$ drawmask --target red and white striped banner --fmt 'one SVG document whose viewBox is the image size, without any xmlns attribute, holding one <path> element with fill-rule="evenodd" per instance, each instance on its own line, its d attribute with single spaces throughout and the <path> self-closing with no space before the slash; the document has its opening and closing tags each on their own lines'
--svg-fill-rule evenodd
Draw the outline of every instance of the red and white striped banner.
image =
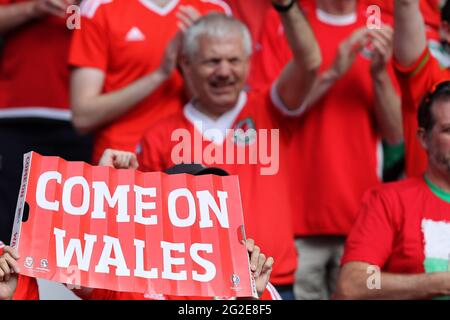
<svg viewBox="0 0 450 320">
<path fill-rule="evenodd" d="M 19 249 L 21 274 L 86 287 L 108 289 L 118 291 L 181 296 L 226 297 L 244 297 L 257 296 L 251 277 L 247 252 L 243 240 L 243 218 L 238 178 L 234 176 L 219 177 L 215 176 L 168 175 L 157 172 L 149 173 L 89 165 L 82 162 L 69 162 L 57 157 L 44 157 L 32 151 L 24 157 L 24 169 L 11 245 Z"/>
</svg>

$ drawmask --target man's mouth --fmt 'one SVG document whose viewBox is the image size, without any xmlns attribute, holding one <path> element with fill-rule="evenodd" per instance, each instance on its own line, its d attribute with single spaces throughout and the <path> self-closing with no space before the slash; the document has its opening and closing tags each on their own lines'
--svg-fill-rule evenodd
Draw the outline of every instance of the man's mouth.
<svg viewBox="0 0 450 320">
<path fill-rule="evenodd" d="M 223 93 L 225 94 L 234 91 L 234 84 L 228 83 L 211 83 L 210 88 L 211 86 L 212 92 L 217 93 Z"/>
</svg>

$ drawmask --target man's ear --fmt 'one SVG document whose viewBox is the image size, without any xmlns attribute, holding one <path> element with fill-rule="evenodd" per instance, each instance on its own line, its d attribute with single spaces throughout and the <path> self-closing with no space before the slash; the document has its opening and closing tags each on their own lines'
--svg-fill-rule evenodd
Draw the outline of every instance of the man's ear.
<svg viewBox="0 0 450 320">
<path fill-rule="evenodd" d="M 189 73 L 188 70 L 190 63 L 190 62 L 186 55 L 182 54 L 179 59 L 179 63 L 182 73 L 185 75 Z"/>
<path fill-rule="evenodd" d="M 417 137 L 423 148 L 427 151 L 428 151 L 428 135 L 424 128 L 419 128 L 417 132 Z"/>
</svg>

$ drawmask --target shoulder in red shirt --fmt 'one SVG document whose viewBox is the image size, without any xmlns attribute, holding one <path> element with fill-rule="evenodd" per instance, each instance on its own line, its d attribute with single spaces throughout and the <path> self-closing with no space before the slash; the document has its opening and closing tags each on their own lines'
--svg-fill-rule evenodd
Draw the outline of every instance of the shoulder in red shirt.
<svg viewBox="0 0 450 320">
<path fill-rule="evenodd" d="M 353 261 L 364 262 L 378 266 L 385 271 L 395 273 L 417 273 L 441 271 L 447 271 L 450 249 L 443 244 L 450 240 L 450 195 L 444 193 L 433 186 L 422 177 L 417 177 L 400 182 L 384 185 L 367 192 L 364 198 L 358 218 L 347 240 L 342 264 Z"/>
</svg>

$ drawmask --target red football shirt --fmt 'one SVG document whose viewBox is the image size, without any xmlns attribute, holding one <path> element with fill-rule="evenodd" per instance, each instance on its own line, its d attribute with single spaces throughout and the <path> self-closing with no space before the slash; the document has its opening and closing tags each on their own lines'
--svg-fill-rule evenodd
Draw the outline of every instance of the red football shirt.
<svg viewBox="0 0 450 320">
<path fill-rule="evenodd" d="M 418 127 L 417 113 L 421 100 L 430 89 L 437 83 L 450 79 L 450 70 L 441 67 L 435 58 L 431 56 L 428 48 L 411 67 L 406 67 L 396 64 L 397 77 L 401 88 L 402 96 L 402 104 L 403 126 L 405 139 L 406 157 L 406 172 L 408 176 L 416 176 L 422 174 L 426 170 L 427 164 L 427 156 L 416 136 Z"/>
<path fill-rule="evenodd" d="M 19 275 L 18 280 L 18 282 L 15 294 L 13 296 L 13 300 L 39 300 L 39 294 L 38 285 L 36 279 L 30 277 Z"/>
<path fill-rule="evenodd" d="M 248 94 L 242 93 L 237 106 L 216 121 L 208 120 L 189 104 L 184 109 L 183 114 L 173 116 L 165 119 L 146 133 L 142 143 L 142 151 L 139 156 L 140 167 L 144 171 L 163 171 L 177 163 L 195 162 L 224 169 L 232 175 L 239 176 L 240 186 L 247 237 L 254 239 L 267 256 L 273 256 L 275 261 L 271 281 L 276 285 L 293 284 L 296 265 L 296 252 L 293 239 L 288 181 L 289 177 L 286 169 L 289 134 L 289 122 L 275 108 L 268 94 Z M 281 128 L 279 132 L 279 164 L 261 155 L 265 154 L 275 159 L 276 148 L 274 144 L 276 139 L 271 135 L 277 128 Z M 226 129 L 242 129 L 246 134 L 235 132 L 226 132 Z M 263 175 L 265 169 L 273 172 L 265 172 L 273 175 Z M 244 161 L 239 157 L 244 153 Z M 267 149 L 263 145 L 267 140 Z M 181 152 L 181 146 L 186 147 Z"/>
<path fill-rule="evenodd" d="M 4 44 L 1 55 L 0 64 L 0 118 L 34 117 L 70 120 L 68 92 L 69 74 L 67 63 L 71 35 L 71 31 L 67 28 L 65 19 L 51 15 L 31 21 L 7 33 L 4 37 Z M 32 0 L 0 0 L 0 6 L 25 2 Z"/>
<path fill-rule="evenodd" d="M 450 194 L 443 192 L 422 177 L 415 177 L 404 181 L 380 186 L 370 191 L 365 195 L 358 218 L 347 240 L 342 264 L 354 261 L 363 262 L 379 266 L 383 271 L 395 273 L 417 273 L 443 271 L 448 271 L 450 249 L 448 245 L 450 238 Z"/>
<path fill-rule="evenodd" d="M 326 95 L 307 111 L 297 122 L 290 149 L 291 189 L 293 193 L 294 223 L 296 236 L 321 235 L 347 235 L 355 219 L 360 201 L 365 191 L 380 182 L 381 161 L 379 151 L 380 138 L 375 124 L 373 83 L 370 74 L 370 61 L 365 49 L 357 57 L 349 71 L 330 88 Z M 350 36 L 355 30 L 366 26 L 366 7 L 360 3 L 355 14 L 336 18 L 318 10 L 312 1 L 302 1 L 303 10 L 310 23 L 321 49 L 323 61 L 320 72 L 330 68 L 336 56 L 339 44 Z M 292 58 L 278 14 L 272 10 L 266 20 L 266 28 L 261 34 L 262 51 L 255 58 L 251 86 L 257 89 L 262 88 L 280 73 L 283 65 Z M 393 68 L 389 68 L 395 86 L 396 86 Z"/>
<path fill-rule="evenodd" d="M 69 60 L 70 65 L 74 67 L 88 67 L 100 69 L 105 73 L 104 93 L 115 91 L 123 88 L 140 78 L 154 71 L 161 63 L 166 46 L 178 30 L 178 19 L 176 15 L 179 7 L 183 5 L 191 5 L 203 14 L 215 11 L 228 13 L 229 9 L 226 4 L 218 0 L 173 0 L 163 9 L 146 0 L 92 0 L 83 3 L 82 10 L 81 29 L 75 30 Z M 94 148 L 93 163 L 97 162 L 106 148 L 134 151 L 143 134 L 148 127 L 162 118 L 181 108 L 184 103 L 182 79 L 179 73 L 175 72 L 172 77 L 160 86 L 156 91 L 134 107 L 129 112 L 97 131 Z"/>
</svg>

